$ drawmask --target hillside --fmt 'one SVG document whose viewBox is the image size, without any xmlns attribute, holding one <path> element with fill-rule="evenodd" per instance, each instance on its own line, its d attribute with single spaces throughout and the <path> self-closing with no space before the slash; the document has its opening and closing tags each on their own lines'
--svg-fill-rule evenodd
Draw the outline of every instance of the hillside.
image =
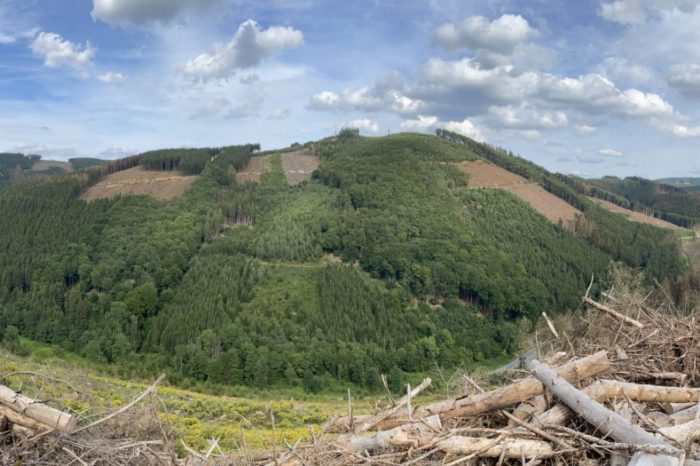
<svg viewBox="0 0 700 466">
<path fill-rule="evenodd" d="M 0 153 L 0 188 L 14 183 L 37 180 L 44 177 L 59 174 L 69 173 L 75 170 L 79 170 L 104 163 L 104 160 L 93 158 L 72 158 L 67 162 L 48 160 L 42 160 L 40 155 L 28 155 L 17 153 Z"/>
<path fill-rule="evenodd" d="M 700 219 L 700 193 L 684 188 L 636 177 L 630 177 L 622 179 L 614 177 L 605 177 L 600 179 L 593 179 L 582 181 L 588 194 L 612 203 L 624 208 L 633 210 L 674 224 L 684 228 L 692 228 Z"/>
<path fill-rule="evenodd" d="M 300 147 L 260 154 L 258 145 L 154 151 L 71 174 L 7 187 L 0 194 L 0 327 L 14 326 L 27 338 L 57 345 L 118 369 L 123 375 L 150 377 L 165 369 L 171 382 L 182 385 L 277 387 L 297 386 L 312 393 L 342 382 L 377 390 L 383 372 L 394 385 L 412 374 L 504 357 L 517 351 L 522 335 L 543 310 L 553 314 L 579 305 L 578 295 L 594 274 L 604 282 L 611 260 L 647 269 L 651 279 L 672 280 L 686 269 L 673 233 L 646 225 L 636 225 L 597 206 L 555 175 L 504 151 L 443 132 L 440 137 L 410 133 L 367 139 L 345 130 L 340 135 L 304 146 L 304 163 L 320 164 L 306 182 L 288 175 L 307 177 L 313 166 L 293 166 Z M 501 189 L 470 189 L 469 178 L 457 165 L 481 159 L 513 172 L 580 210 L 571 232 L 548 220 L 523 200 Z M 182 194 L 167 200 L 145 195 L 126 195 L 86 201 L 81 198 L 92 189 L 133 169 L 162 171 L 167 177 L 196 176 Z M 259 180 L 238 178 L 238 172 L 259 172 Z"/>
</svg>

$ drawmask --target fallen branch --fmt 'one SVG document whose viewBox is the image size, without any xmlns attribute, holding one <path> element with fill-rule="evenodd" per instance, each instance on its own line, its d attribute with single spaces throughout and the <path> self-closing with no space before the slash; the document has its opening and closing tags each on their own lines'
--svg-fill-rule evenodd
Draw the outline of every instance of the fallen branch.
<svg viewBox="0 0 700 466">
<path fill-rule="evenodd" d="M 605 312 L 615 318 L 633 325 L 639 328 L 644 328 L 644 325 L 640 322 L 636 320 L 622 314 L 585 296 L 582 301 L 589 306 L 598 310 Z"/>
<path fill-rule="evenodd" d="M 165 374 L 161 374 L 161 376 L 151 385 L 142 393 L 131 402 L 120 409 L 98 420 L 80 428 L 74 431 L 73 434 L 77 434 L 78 433 L 94 427 L 103 423 L 113 418 L 126 411 L 132 407 L 144 398 L 149 394 L 154 391 L 160 382 L 165 378 Z"/>
</svg>

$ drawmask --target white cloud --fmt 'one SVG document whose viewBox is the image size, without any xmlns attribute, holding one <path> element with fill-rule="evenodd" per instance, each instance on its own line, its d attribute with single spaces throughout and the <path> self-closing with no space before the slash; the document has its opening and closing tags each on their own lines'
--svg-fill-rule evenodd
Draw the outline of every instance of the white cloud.
<svg viewBox="0 0 700 466">
<path fill-rule="evenodd" d="M 624 154 L 622 152 L 614 149 L 609 148 L 605 148 L 598 151 L 598 155 L 599 154 L 605 157 L 620 157 Z"/>
<path fill-rule="evenodd" d="M 694 64 L 689 64 L 685 65 L 679 65 L 672 68 L 668 81 L 670 85 L 679 90 L 680 93 L 686 97 L 694 99 L 700 99 L 700 65 Z"/>
<path fill-rule="evenodd" d="M 98 76 L 97 79 L 102 82 L 108 84 L 121 84 L 127 82 L 127 77 L 121 73 L 115 72 L 108 72 Z"/>
<path fill-rule="evenodd" d="M 323 91 L 313 96 L 309 105 L 312 110 L 329 110 L 333 111 L 350 110 L 375 111 L 387 111 L 402 114 L 411 114 L 420 110 L 422 103 L 405 95 L 401 90 L 391 89 L 386 89 L 382 86 L 365 86 L 355 90 L 347 90 L 341 95 L 331 91 Z"/>
<path fill-rule="evenodd" d="M 617 0 L 607 3 L 602 3 L 598 12 L 600 16 L 609 21 L 627 25 L 642 24 L 647 20 L 649 16 L 658 15 L 665 11 L 677 9 L 683 11 L 691 10 L 697 6 L 699 0 Z"/>
<path fill-rule="evenodd" d="M 474 16 L 466 18 L 460 24 L 448 23 L 444 24 L 437 29 L 433 36 L 433 42 L 455 52 L 465 50 L 480 51 L 487 51 L 503 55 L 508 55 L 512 53 L 516 46 L 537 35 L 537 31 L 531 27 L 526 19 L 519 15 L 506 14 L 492 21 L 482 16 Z"/>
<path fill-rule="evenodd" d="M 440 121 L 437 116 L 426 116 L 420 115 L 415 119 L 406 120 L 401 123 L 401 128 L 408 131 L 423 132 L 436 128 L 442 128 L 471 138 L 477 141 L 485 141 L 481 132 L 473 122 L 468 119 L 460 121 Z"/>
<path fill-rule="evenodd" d="M 468 119 L 464 119 L 463 121 L 449 121 L 440 125 L 443 127 L 443 128 L 453 132 L 458 133 L 471 138 L 475 140 L 480 142 L 485 141 L 481 133 L 477 127 Z"/>
<path fill-rule="evenodd" d="M 289 27 L 275 26 L 262 30 L 254 20 L 248 20 L 240 25 L 233 38 L 227 44 L 216 44 L 211 53 L 203 53 L 188 61 L 182 66 L 182 70 L 186 75 L 203 80 L 226 78 L 234 75 L 238 70 L 250 68 L 259 64 L 263 59 L 288 48 L 294 48 L 302 46 L 304 42 L 303 32 Z"/>
<path fill-rule="evenodd" d="M 640 84 L 656 84 L 657 79 L 653 70 L 647 66 L 633 63 L 622 57 L 608 57 L 599 68 L 602 74 L 609 79 L 631 83 Z"/>
<path fill-rule="evenodd" d="M 542 112 L 525 105 L 517 106 L 493 106 L 489 109 L 489 113 L 496 122 L 503 126 L 512 128 L 547 129 L 561 128 L 567 126 L 568 122 L 566 114 L 560 111 L 552 112 Z"/>
<path fill-rule="evenodd" d="M 374 120 L 366 118 L 361 118 L 349 122 L 345 124 L 340 125 L 339 128 L 356 128 L 362 131 L 367 132 L 374 133 L 378 133 L 380 130 L 379 124 Z"/>
<path fill-rule="evenodd" d="M 96 50 L 87 42 L 83 47 L 79 44 L 73 43 L 63 38 L 59 34 L 46 32 L 41 32 L 34 40 L 30 47 L 33 52 L 43 58 L 45 67 L 56 67 L 66 65 L 77 67 L 81 67 L 89 64 L 94 55 Z"/>
<path fill-rule="evenodd" d="M 171 22 L 186 10 L 206 9 L 213 4 L 216 0 L 93 0 L 92 18 L 111 24 L 143 24 L 157 22 L 164 24 Z"/>
<path fill-rule="evenodd" d="M 577 124 L 573 127 L 577 134 L 583 135 L 587 135 L 591 134 L 596 131 L 596 127 L 584 124 Z"/>
<path fill-rule="evenodd" d="M 690 127 L 682 125 L 674 125 L 668 128 L 668 132 L 674 136 L 681 139 L 690 138 L 700 137 L 700 126 Z"/>
<path fill-rule="evenodd" d="M 401 124 L 401 128 L 410 131 L 422 132 L 427 130 L 427 129 L 435 127 L 439 120 L 437 116 L 430 116 L 418 115 L 416 119 L 405 120 Z"/>
</svg>

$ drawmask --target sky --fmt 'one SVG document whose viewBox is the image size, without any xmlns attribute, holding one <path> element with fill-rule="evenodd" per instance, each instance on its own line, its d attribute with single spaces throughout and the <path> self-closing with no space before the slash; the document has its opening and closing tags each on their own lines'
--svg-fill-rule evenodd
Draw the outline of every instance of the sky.
<svg viewBox="0 0 700 466">
<path fill-rule="evenodd" d="M 85 156 L 112 158 L 155 148 L 224 145 L 260 142 L 264 150 L 322 138 L 351 125 L 370 137 L 403 131 L 430 132 L 444 128 L 505 148 L 555 171 L 593 177 L 604 175 L 658 177 L 700 175 L 700 0 L 267 0 L 0 0 L 0 151 L 35 153 L 51 159 Z"/>
</svg>

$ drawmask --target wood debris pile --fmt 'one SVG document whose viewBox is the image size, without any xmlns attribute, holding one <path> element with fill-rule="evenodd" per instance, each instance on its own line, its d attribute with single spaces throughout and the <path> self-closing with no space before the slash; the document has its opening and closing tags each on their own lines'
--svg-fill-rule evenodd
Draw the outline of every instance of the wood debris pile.
<svg viewBox="0 0 700 466">
<path fill-rule="evenodd" d="M 429 378 L 392 406 L 374 415 L 340 417 L 330 421 L 325 431 L 338 433 L 336 437 L 327 437 L 271 455 L 250 458 L 254 463 L 286 466 L 371 464 L 376 465 L 565 465 L 700 465 L 700 417 L 699 400 L 700 328 L 695 315 L 679 315 L 666 300 L 658 308 L 647 304 L 647 300 L 623 290 L 612 290 L 599 301 L 584 297 L 587 311 L 562 322 L 553 323 L 545 316 L 539 331 L 537 357 L 524 361 L 518 379 L 492 390 L 484 390 L 466 375 L 473 388 L 472 394 L 418 406 L 413 398 L 431 383 Z"/>
<path fill-rule="evenodd" d="M 235 456 L 214 453 L 215 442 L 207 453 L 196 452 L 182 443 L 186 458 L 177 458 L 173 439 L 165 431 L 153 409 L 151 433 L 129 437 L 110 424 L 147 396 L 152 395 L 160 379 L 125 407 L 100 419 L 80 419 L 0 385 L 0 464 L 104 464 L 289 466 L 398 465 L 591 465 L 637 466 L 648 465 L 700 465 L 700 327 L 695 314 L 683 315 L 674 309 L 670 299 L 662 299 L 657 306 L 649 296 L 639 295 L 638 286 L 617 285 L 596 302 L 587 296 L 583 300 L 587 311 L 551 321 L 544 313 L 535 340 L 534 357 L 522 359 L 522 368 L 507 373 L 512 379 L 478 382 L 463 374 L 470 389 L 462 396 L 421 404 L 416 397 L 432 384 L 430 378 L 413 388 L 409 386 L 404 397 L 372 415 L 354 415 L 351 401 L 347 416 L 333 417 L 320 433 L 311 429 L 311 440 L 271 451 Z"/>
<path fill-rule="evenodd" d="M 96 420 L 86 419 L 52 407 L 43 401 L 30 398 L 0 384 L 0 465 L 141 465 L 171 465 L 177 463 L 167 434 L 158 423 L 156 414 L 135 409 L 125 412 L 152 393 L 162 377 L 143 393 L 119 410 Z M 40 374 L 26 372 L 7 375 L 35 377 L 40 377 Z M 131 430 L 132 436 L 124 432 Z"/>
</svg>

